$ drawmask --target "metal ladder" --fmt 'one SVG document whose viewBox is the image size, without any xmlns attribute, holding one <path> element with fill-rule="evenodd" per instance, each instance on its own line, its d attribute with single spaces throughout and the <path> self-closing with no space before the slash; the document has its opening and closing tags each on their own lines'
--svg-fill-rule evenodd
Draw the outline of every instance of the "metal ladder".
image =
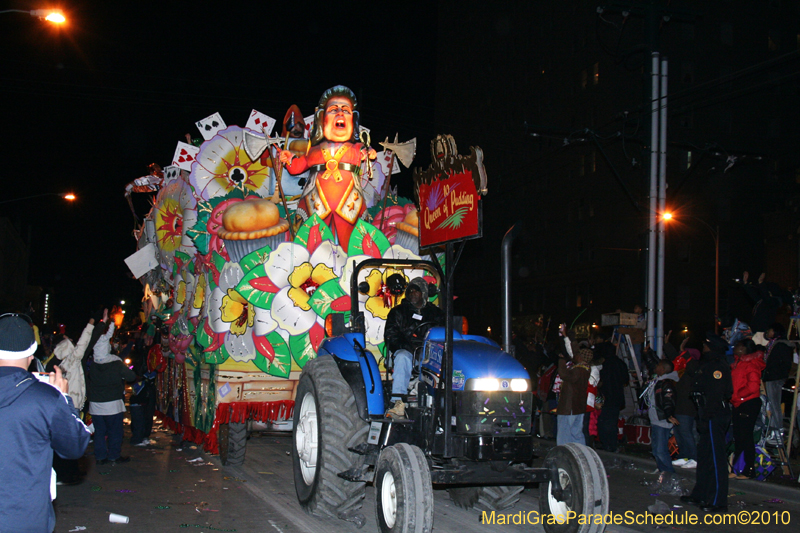
<svg viewBox="0 0 800 533">
<path fill-rule="evenodd" d="M 640 390 L 643 390 L 644 386 L 641 370 L 638 365 L 637 361 L 631 340 L 630 335 L 626 334 L 620 334 L 615 331 L 612 337 L 612 342 L 619 336 L 616 355 L 626 362 L 631 359 L 634 372 L 629 371 L 629 389 L 631 394 L 631 398 L 635 407 L 639 405 L 639 400 L 638 395 Z"/>
</svg>

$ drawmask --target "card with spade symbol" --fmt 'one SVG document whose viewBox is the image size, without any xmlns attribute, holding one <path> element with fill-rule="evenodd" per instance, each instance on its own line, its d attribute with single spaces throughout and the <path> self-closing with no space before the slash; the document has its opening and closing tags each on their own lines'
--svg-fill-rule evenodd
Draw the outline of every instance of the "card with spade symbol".
<svg viewBox="0 0 800 533">
<path fill-rule="evenodd" d="M 164 179 L 164 184 L 169 183 L 177 179 L 181 176 L 181 170 L 178 166 L 174 165 L 169 165 L 163 169 Z"/>
<path fill-rule="evenodd" d="M 197 122 L 196 125 L 200 131 L 204 139 L 207 140 L 211 139 L 217 132 L 226 128 L 227 127 L 220 114 L 218 112 Z"/>
<path fill-rule="evenodd" d="M 181 168 L 182 170 L 191 171 L 192 164 L 195 160 L 197 155 L 199 152 L 199 148 L 186 143 L 178 141 L 176 149 L 173 159 L 172 164 Z"/>
<path fill-rule="evenodd" d="M 276 123 L 275 119 L 264 114 L 254 109 L 253 109 L 245 127 L 259 133 L 265 133 L 266 136 L 270 136 Z"/>
</svg>

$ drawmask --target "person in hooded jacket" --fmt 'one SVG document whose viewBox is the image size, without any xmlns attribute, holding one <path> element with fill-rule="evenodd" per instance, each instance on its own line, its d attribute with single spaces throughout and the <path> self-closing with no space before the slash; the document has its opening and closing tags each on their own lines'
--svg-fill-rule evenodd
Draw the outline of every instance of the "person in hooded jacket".
<svg viewBox="0 0 800 533">
<path fill-rule="evenodd" d="M 123 417 L 125 412 L 124 395 L 124 381 L 134 381 L 137 375 L 126 366 L 119 357 L 111 353 L 111 340 L 116 326 L 113 321 L 107 324 L 103 323 L 97 327 L 107 329 L 98 339 L 94 347 L 93 360 L 89 370 L 89 412 L 92 416 L 95 429 L 94 444 L 94 454 L 98 464 L 130 462 L 130 457 L 121 456 L 121 446 L 123 438 Z"/>
<path fill-rule="evenodd" d="M 0 319 L 0 447 L 3 451 L 3 458 L 0 462 L 0 531 L 20 533 L 53 531 L 55 527 L 55 514 L 51 500 L 55 498 L 55 475 L 52 470 L 53 452 L 66 459 L 76 459 L 82 456 L 90 440 L 90 432 L 77 416 L 77 412 L 68 394 L 68 384 L 58 366 L 45 384 L 26 370 L 33 358 L 36 342 L 30 323 L 20 315 L 3 315 Z"/>
<path fill-rule="evenodd" d="M 755 477 L 754 466 L 755 456 L 754 427 L 760 413 L 762 403 L 760 395 L 761 375 L 765 365 L 763 352 L 757 350 L 755 343 L 750 339 L 735 344 L 734 352 L 735 361 L 731 369 L 733 392 L 731 399 L 733 407 L 732 423 L 735 446 L 734 461 L 743 453 L 745 466 L 740 474 L 730 473 L 729 478 L 746 479 Z"/>
<path fill-rule="evenodd" d="M 85 380 L 83 368 L 81 361 L 85 348 L 89 341 L 94 325 L 94 320 L 90 319 L 78 340 L 77 344 L 73 345 L 72 341 L 67 335 L 55 346 L 53 353 L 59 361 L 58 365 L 61 369 L 69 384 L 69 389 L 68 393 L 71 398 L 76 409 L 81 410 L 86 397 Z M 71 485 L 81 483 L 81 478 L 78 461 L 62 459 L 58 454 L 54 454 L 53 462 L 59 484 Z"/>
<path fill-rule="evenodd" d="M 415 349 L 421 346 L 428 326 L 444 326 L 445 318 L 443 311 L 435 305 L 428 301 L 428 283 L 421 277 L 416 277 L 409 282 L 405 290 L 405 298 L 388 313 L 384 334 L 387 349 L 392 353 L 394 367 L 391 398 L 395 403 L 386 413 L 387 417 L 400 419 L 405 418 L 405 406 L 402 397 L 407 395 L 413 366 Z"/>
<path fill-rule="evenodd" d="M 693 469 L 697 467 L 697 445 L 695 425 L 697 411 L 692 399 L 692 388 L 696 372 L 700 365 L 700 351 L 695 348 L 685 348 L 686 344 L 682 344 L 682 350 L 678 358 L 684 365 L 683 370 L 679 371 L 680 379 L 676 386 L 676 404 L 674 417 L 677 421 L 673 428 L 673 432 L 676 438 L 680 457 L 672 462 L 673 466 L 678 466 L 685 469 Z"/>
<path fill-rule="evenodd" d="M 680 497 L 682 502 L 695 505 L 707 512 L 718 513 L 727 511 L 728 469 L 725 438 L 731 419 L 730 399 L 733 391 L 730 369 L 725 356 L 728 346 L 726 341 L 712 332 L 708 332 L 703 347 L 703 352 L 692 389 L 693 398 L 698 412 L 697 427 L 700 434 L 696 476 L 696 483 L 690 495 Z"/>
<path fill-rule="evenodd" d="M 785 340 L 786 332 L 782 324 L 774 323 L 764 334 L 767 344 L 765 355 L 766 365 L 762 373 L 762 377 L 771 414 L 770 426 L 774 429 L 783 427 L 783 418 L 781 404 L 781 392 L 783 384 L 788 378 L 793 359 L 793 345 Z"/>
<path fill-rule="evenodd" d="M 656 462 L 658 472 L 675 472 L 671 460 L 668 444 L 673 425 L 678 422 L 674 417 L 676 396 L 675 385 L 680 379 L 671 362 L 667 360 L 660 360 L 654 369 L 655 377 L 647 388 L 645 397 L 648 408 L 648 414 L 651 426 L 651 449 Z"/>
</svg>

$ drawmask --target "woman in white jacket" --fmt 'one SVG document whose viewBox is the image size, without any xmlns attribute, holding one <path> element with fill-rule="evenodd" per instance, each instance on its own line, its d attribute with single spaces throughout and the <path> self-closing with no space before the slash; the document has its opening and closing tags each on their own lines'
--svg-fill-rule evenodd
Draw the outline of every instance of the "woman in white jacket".
<svg viewBox="0 0 800 533">
<path fill-rule="evenodd" d="M 85 327 L 77 343 L 74 346 L 70 339 L 65 336 L 63 340 L 54 348 L 54 355 L 61 361 L 59 365 L 69 383 L 69 390 L 68 394 L 72 398 L 74 406 L 81 411 L 86 398 L 86 388 L 84 376 L 84 370 L 81 362 L 83 354 L 90 340 L 92 332 L 94 328 L 94 319 L 92 318 Z"/>
</svg>

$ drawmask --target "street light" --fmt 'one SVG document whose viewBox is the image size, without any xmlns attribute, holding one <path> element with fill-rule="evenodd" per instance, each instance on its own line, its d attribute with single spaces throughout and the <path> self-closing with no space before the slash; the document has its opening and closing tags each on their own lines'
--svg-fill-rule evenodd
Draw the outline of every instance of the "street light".
<svg viewBox="0 0 800 533">
<path fill-rule="evenodd" d="M 704 220 L 698 217 L 689 215 L 679 215 L 682 217 L 693 219 L 703 224 L 709 231 L 715 243 L 715 277 L 714 326 L 715 335 L 719 333 L 719 226 L 713 227 Z M 662 215 L 662 219 L 666 222 L 674 219 L 673 213 L 668 212 L 664 212 Z"/>
<path fill-rule="evenodd" d="M 66 200 L 70 202 L 75 201 L 77 198 L 75 194 L 70 192 L 62 192 L 60 193 L 44 193 L 23 197 L 0 201 L 0 204 L 10 203 L 13 202 L 26 200 L 40 197 L 49 196 L 59 196 Z"/>
<path fill-rule="evenodd" d="M 41 20 L 45 20 L 56 25 L 64 24 L 67 20 L 60 9 L 40 9 L 30 10 L 10 9 L 0 11 L 0 14 L 7 13 L 26 13 Z"/>
</svg>

